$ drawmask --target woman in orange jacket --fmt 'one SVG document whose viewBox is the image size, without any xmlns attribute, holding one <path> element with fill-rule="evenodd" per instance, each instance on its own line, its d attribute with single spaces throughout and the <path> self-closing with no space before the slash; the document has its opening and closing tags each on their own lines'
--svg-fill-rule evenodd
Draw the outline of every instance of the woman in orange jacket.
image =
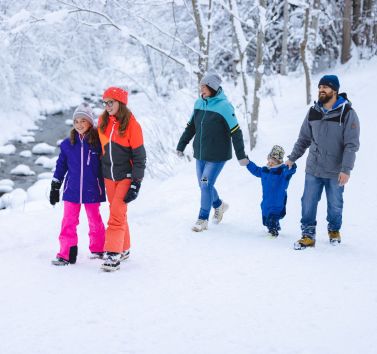
<svg viewBox="0 0 377 354">
<path fill-rule="evenodd" d="M 144 174 L 146 159 L 146 154 L 143 142 L 142 130 L 132 113 L 127 107 L 128 97 L 128 92 L 118 87 L 110 87 L 103 93 L 103 105 L 105 109 L 98 121 L 98 130 L 103 152 L 102 163 L 102 170 L 105 181 L 106 192 L 110 207 L 110 214 L 106 231 L 104 262 L 101 268 L 106 271 L 113 271 L 119 269 L 121 261 L 128 258 L 130 250 L 130 237 L 127 219 L 127 205 L 137 197 Z"/>
</svg>

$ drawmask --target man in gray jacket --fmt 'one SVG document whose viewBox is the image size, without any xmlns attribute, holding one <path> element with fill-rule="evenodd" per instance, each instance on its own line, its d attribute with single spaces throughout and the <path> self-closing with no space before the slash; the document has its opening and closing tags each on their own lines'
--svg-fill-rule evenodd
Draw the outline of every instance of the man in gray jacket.
<svg viewBox="0 0 377 354">
<path fill-rule="evenodd" d="M 339 81 L 336 75 L 324 75 L 318 83 L 318 101 L 310 109 L 303 123 L 297 140 L 286 164 L 291 167 L 295 161 L 303 155 L 308 147 L 309 151 L 306 163 L 306 171 L 304 192 L 301 200 L 302 204 L 302 215 L 301 222 L 302 238 L 295 243 L 294 248 L 299 250 L 315 246 L 316 228 L 317 223 L 316 219 L 317 207 L 324 187 L 327 199 L 327 212 L 328 232 L 330 243 L 337 244 L 341 242 L 340 231 L 342 221 L 343 199 L 344 186 L 350 178 L 350 173 L 354 166 L 356 152 L 359 148 L 359 139 L 360 129 L 358 117 L 345 93 L 339 94 Z"/>
</svg>

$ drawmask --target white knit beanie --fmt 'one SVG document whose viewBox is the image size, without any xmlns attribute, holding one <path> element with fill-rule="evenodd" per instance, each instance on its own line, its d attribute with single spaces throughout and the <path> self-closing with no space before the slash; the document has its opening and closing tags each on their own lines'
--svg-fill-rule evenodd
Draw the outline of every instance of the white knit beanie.
<svg viewBox="0 0 377 354">
<path fill-rule="evenodd" d="M 93 111 L 92 110 L 88 103 L 84 102 L 83 102 L 76 108 L 73 114 L 73 120 L 75 120 L 77 118 L 83 118 L 90 122 L 92 126 L 95 126 L 94 119 Z"/>
</svg>

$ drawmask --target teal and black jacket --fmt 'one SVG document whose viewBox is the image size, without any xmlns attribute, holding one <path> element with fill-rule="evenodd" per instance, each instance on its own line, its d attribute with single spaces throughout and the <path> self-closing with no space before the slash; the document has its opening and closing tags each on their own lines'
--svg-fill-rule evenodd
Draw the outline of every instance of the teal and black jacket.
<svg viewBox="0 0 377 354">
<path fill-rule="evenodd" d="M 215 96 L 209 97 L 205 99 L 201 97 L 195 102 L 193 113 L 187 126 L 178 143 L 177 150 L 183 152 L 186 146 L 195 135 L 193 143 L 194 155 L 195 159 L 216 162 L 225 161 L 232 158 L 232 153 L 231 142 L 232 142 L 238 161 L 246 157 L 242 133 L 235 115 L 233 106 L 230 103 L 223 92 L 221 87 Z"/>
</svg>

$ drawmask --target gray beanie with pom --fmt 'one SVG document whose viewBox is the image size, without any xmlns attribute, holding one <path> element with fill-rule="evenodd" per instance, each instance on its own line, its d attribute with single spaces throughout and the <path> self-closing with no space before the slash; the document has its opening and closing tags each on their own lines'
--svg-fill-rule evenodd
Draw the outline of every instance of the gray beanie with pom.
<svg viewBox="0 0 377 354">
<path fill-rule="evenodd" d="M 75 120 L 77 118 L 83 118 L 90 122 L 92 126 L 95 126 L 94 119 L 94 115 L 92 110 L 88 103 L 84 102 L 83 102 L 76 108 L 73 114 L 73 120 Z"/>
</svg>

